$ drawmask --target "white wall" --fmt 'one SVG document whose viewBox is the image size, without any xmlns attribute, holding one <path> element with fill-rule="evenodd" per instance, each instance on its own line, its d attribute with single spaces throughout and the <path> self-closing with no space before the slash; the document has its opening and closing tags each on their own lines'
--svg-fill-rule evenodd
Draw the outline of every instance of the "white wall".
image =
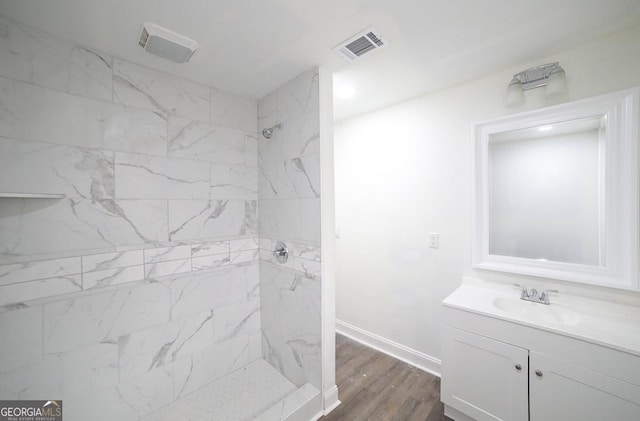
<svg viewBox="0 0 640 421">
<path fill-rule="evenodd" d="M 640 85 L 640 28 L 636 27 L 551 57 L 531 57 L 531 61 L 484 78 L 340 122 L 335 127 L 336 215 L 340 238 L 337 243 L 336 319 L 432 357 L 440 358 L 441 300 L 458 286 L 463 275 L 468 274 L 512 282 L 516 277 L 473 270 L 471 266 L 471 123 L 546 105 L 540 89 L 526 92 L 527 102 L 520 109 L 508 110 L 503 106 L 503 95 L 513 74 L 532 65 L 559 61 L 567 73 L 570 101 Z M 640 295 L 601 288 L 584 287 L 528 278 L 531 285 L 556 286 L 559 290 L 598 294 L 640 305 Z M 428 249 L 429 232 L 440 233 L 440 249 Z"/>
</svg>

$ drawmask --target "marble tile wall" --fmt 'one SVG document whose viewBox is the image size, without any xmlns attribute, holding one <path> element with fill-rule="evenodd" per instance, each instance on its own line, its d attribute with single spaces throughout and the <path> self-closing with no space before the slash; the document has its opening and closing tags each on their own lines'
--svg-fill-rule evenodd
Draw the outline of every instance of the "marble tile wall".
<svg viewBox="0 0 640 421">
<path fill-rule="evenodd" d="M 262 357 L 259 264 L 257 103 L 69 43 L 0 17 L 0 193 L 63 193 L 64 199 L 24 199 L 0 198 L 0 332 L 11 332 L 11 339 L 0 342 L 0 395 L 8 399 L 40 399 L 47 395 L 64 400 L 66 420 L 106 419 L 136 420 L 217 378 Z"/>
<path fill-rule="evenodd" d="M 282 130 L 275 130 L 271 139 L 267 140 L 260 136 L 258 144 L 259 172 L 260 281 L 262 324 L 263 357 L 294 383 L 299 386 L 309 383 L 321 389 L 321 289 L 320 218 L 319 77 L 317 69 L 304 73 L 258 102 L 259 130 L 282 123 Z M 286 241 L 290 254 L 289 260 L 283 264 L 276 261 L 272 253 L 278 240 Z"/>
<path fill-rule="evenodd" d="M 0 199 L 0 306 L 155 277 L 257 260 L 257 245 L 244 249 L 236 247 L 236 240 L 258 237 L 257 205 L 258 187 L 257 103 L 81 47 L 75 46 L 39 31 L 0 17 L 0 168 L 0 192 L 64 194 L 64 199 Z M 118 266 L 95 268 L 84 266 L 93 255 L 124 256 Z M 191 256 L 190 250 L 215 241 L 223 241 L 227 249 Z M 26 269 L 65 263 L 72 256 L 79 264 L 60 271 Z M 158 261 L 148 260 L 153 249 L 172 248 L 171 256 Z"/>
<path fill-rule="evenodd" d="M 98 293 L 60 299 L 0 313 L 0 332 L 11 332 L 11 339 L 0 342 L 0 394 L 7 399 L 40 399 L 44 396 L 56 396 L 65 402 L 65 419 L 73 420 L 99 419 L 138 419 L 211 382 L 261 357 L 260 298 L 257 261 L 240 265 L 231 265 L 211 270 L 162 277 L 156 281 L 104 290 Z"/>
</svg>

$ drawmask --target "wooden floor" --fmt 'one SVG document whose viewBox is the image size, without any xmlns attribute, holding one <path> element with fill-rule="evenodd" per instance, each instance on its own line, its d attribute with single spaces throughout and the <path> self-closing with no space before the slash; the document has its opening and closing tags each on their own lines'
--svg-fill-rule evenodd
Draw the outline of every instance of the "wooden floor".
<svg viewBox="0 0 640 421">
<path fill-rule="evenodd" d="M 443 415 L 443 406 L 440 400 L 440 382 L 439 378 L 352 340 L 341 335 L 336 336 L 336 382 L 338 386 L 341 405 L 328 415 L 319 419 L 323 421 L 350 421 L 365 420 L 378 421 L 389 420 L 398 421 L 403 420 L 442 421 L 451 420 Z"/>
</svg>

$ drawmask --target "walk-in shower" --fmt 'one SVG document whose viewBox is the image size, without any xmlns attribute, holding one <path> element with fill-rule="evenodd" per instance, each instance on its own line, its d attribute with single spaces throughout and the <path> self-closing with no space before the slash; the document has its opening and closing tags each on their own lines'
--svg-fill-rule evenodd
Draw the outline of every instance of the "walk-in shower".
<svg viewBox="0 0 640 421">
<path fill-rule="evenodd" d="M 271 139 L 272 136 L 275 129 L 282 130 L 283 128 L 283 123 L 279 123 L 270 128 L 266 128 L 262 130 L 262 135 L 267 139 Z"/>
<path fill-rule="evenodd" d="M 189 419 L 213 419 L 221 421 L 304 421 L 317 418 L 323 410 L 323 369 L 333 376 L 333 364 L 323 365 L 322 260 L 320 169 L 320 151 L 320 111 L 318 101 L 299 103 L 294 98 L 319 98 L 320 69 L 310 69 L 258 100 L 228 93 L 211 98 L 212 88 L 89 49 L 3 17 L 0 12 L 0 27 L 12 36 L 0 42 L 0 74 L 3 69 L 22 69 L 27 62 L 38 80 L 14 72 L 0 77 L 0 108 L 15 119 L 10 126 L 0 124 L 0 332 L 21 332 L 0 343 L 0 398 L 27 401 L 53 397 L 63 402 L 65 421 L 91 420 L 166 421 Z M 284 121 L 293 134 L 282 140 Z M 265 127 L 264 136 L 274 141 L 257 141 Z M 38 104 L 36 113 L 23 104 Z M 172 144 L 167 154 L 167 132 Z M 66 77 L 61 85 L 58 70 Z M 280 209 L 295 209 L 283 215 Z"/>
</svg>

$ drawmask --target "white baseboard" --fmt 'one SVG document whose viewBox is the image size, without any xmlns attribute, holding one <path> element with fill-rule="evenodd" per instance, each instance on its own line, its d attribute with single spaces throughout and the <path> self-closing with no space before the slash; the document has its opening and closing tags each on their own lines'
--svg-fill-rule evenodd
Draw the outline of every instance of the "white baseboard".
<svg viewBox="0 0 640 421">
<path fill-rule="evenodd" d="M 439 377 L 441 370 L 441 360 L 415 350 L 357 327 L 336 319 L 336 331 L 341 334 L 379 351 Z"/>
<path fill-rule="evenodd" d="M 328 414 L 341 404 L 341 402 L 338 398 L 338 387 L 334 385 L 331 389 L 324 393 L 323 397 L 324 401 L 324 415 Z"/>
</svg>

